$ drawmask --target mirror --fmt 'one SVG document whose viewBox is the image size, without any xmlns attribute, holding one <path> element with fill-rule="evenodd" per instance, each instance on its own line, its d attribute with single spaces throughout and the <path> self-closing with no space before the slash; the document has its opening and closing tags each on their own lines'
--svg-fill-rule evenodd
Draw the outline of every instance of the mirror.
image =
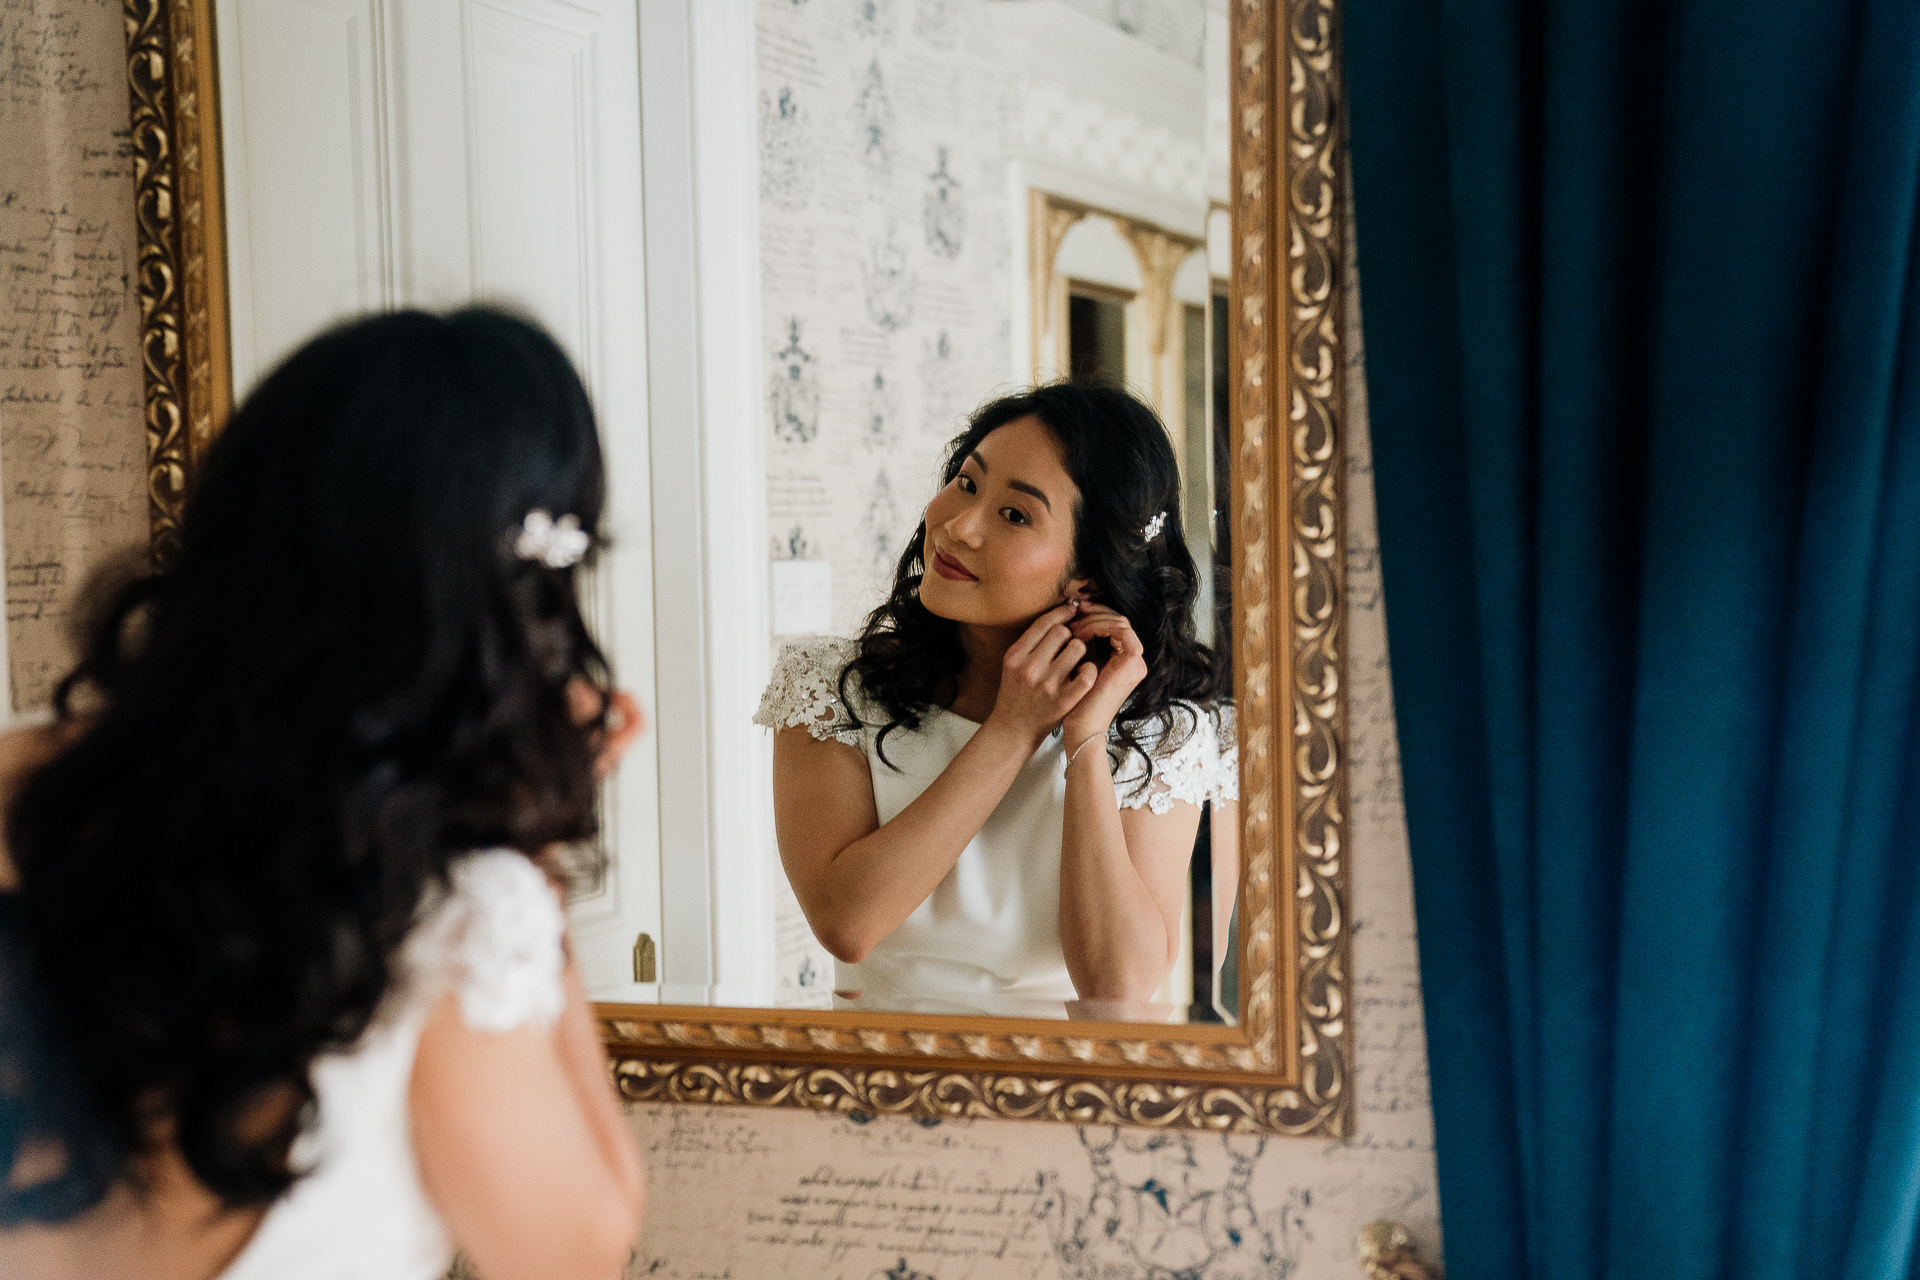
<svg viewBox="0 0 1920 1280">
<path fill-rule="evenodd" d="M 1224 529 L 1229 163 L 1226 5 L 1187 0 L 1132 5 L 1011 0 L 940 6 L 874 2 L 758 8 L 763 307 L 768 361 L 768 466 L 776 667 L 762 722 L 786 731 L 774 751 L 773 803 L 784 870 L 774 888 L 776 1004 L 790 1008 L 1217 1023 L 1236 1021 L 1237 780 L 1219 726 L 1231 723 L 1229 648 L 1216 615 L 1232 594 L 1214 571 Z M 1141 541 L 1157 510 L 1086 538 L 1183 578 L 1171 597 L 1135 578 L 1133 630 L 1171 672 L 1189 663 L 1218 669 L 1214 681 L 1187 679 L 1185 700 L 1140 688 L 1161 738 L 1143 753 L 1117 739 L 1109 763 L 1127 831 L 1081 822 L 1064 762 L 1086 738 L 1071 713 L 1041 745 L 993 748 L 1032 756 L 1024 767 L 947 792 L 936 787 L 988 717 L 999 656 L 1040 610 L 1060 602 L 1065 559 L 1041 569 L 992 559 L 1001 549 L 1041 544 L 1071 554 L 1079 528 L 1145 478 L 1109 478 L 1093 503 L 1068 500 L 1098 477 L 1022 456 L 1011 428 L 991 433 L 952 476 L 941 471 L 971 414 L 1000 394 L 1069 376 L 1120 386 L 1151 414 L 1171 526 Z M 854 654 L 899 653 L 901 680 L 936 680 L 937 690 L 862 699 L 881 669 L 865 666 L 840 690 Z M 846 692 L 864 728 L 827 739 L 793 727 L 825 691 Z M 1181 747 L 1226 784 L 1186 786 L 1166 814 L 1147 803 Z M 963 810 L 978 833 L 961 842 L 905 810 L 924 794 Z M 1126 920 L 1123 938 L 1096 941 L 1075 929 L 1075 911 Z M 1016 572 L 1040 575 L 1021 609 L 998 603 Z M 1105 418 L 1094 451 L 1126 448 L 1111 409 L 1085 409 Z M 959 672 L 941 656 L 943 635 L 962 639 L 970 655 Z M 998 476 L 1053 496 L 1007 491 L 1010 507 L 991 508 Z M 951 521 L 1019 522 L 1007 539 Z M 898 588 L 900 617 L 864 621 Z M 1165 952 L 1165 963 L 1121 963 L 1115 954 Z M 1098 577 L 1084 588 L 1096 604 L 1114 599 Z M 949 524 L 920 532 L 933 501 Z M 844 752 L 847 786 L 829 757 Z"/>
<path fill-rule="evenodd" d="M 847 28 L 824 40 L 793 25 L 802 6 L 757 5 L 765 380 L 767 511 L 777 632 L 843 633 L 858 621 L 862 587 L 884 574 L 945 475 L 931 469 L 970 404 L 1085 358 L 1120 367 L 1171 425 L 1168 446 L 1183 451 L 1183 525 L 1201 508 L 1190 376 L 1211 363 L 1214 377 L 1198 389 L 1212 420 L 1216 644 L 1231 650 L 1239 752 L 1238 895 L 1229 923 L 1235 1022 L 1182 1025 L 828 1008 L 834 983 L 804 910 L 780 911 L 780 988 L 745 1009 L 605 1003 L 601 1018 L 628 1098 L 942 1116 L 975 1115 L 1341 1136 L 1352 1114 L 1341 668 L 1343 301 L 1336 0 L 1248 0 L 1122 5 L 1011 0 L 906 4 L 853 4 Z M 1133 64 L 1060 88 L 1053 69 L 1074 63 L 1072 39 L 995 44 L 997 24 L 1075 22 L 1084 41 L 1161 39 L 1200 13 L 1202 67 L 1219 66 L 1227 88 L 1202 174 L 1227 173 L 1226 206 L 1141 197 L 1139 175 L 1167 176 L 1168 133 L 1119 125 L 1111 86 L 1130 90 L 1119 111 L 1152 96 Z M 1228 290 L 1196 362 L 1187 343 L 1195 245 L 1204 246 L 1209 295 L 1223 266 Z M 986 238 L 1008 254 L 969 259 L 980 277 L 967 289 L 935 270 L 933 250 Z M 944 139 L 994 136 L 1014 157 L 987 172 Z M 873 190 L 923 174 L 922 203 L 889 215 Z M 878 461 L 897 440 L 919 452 L 918 491 Z M 856 522 L 833 504 L 844 488 L 871 495 Z M 733 738 L 732 758 L 760 770 L 756 742 Z M 855 305 L 834 316 L 822 298 L 849 289 Z M 783 217 L 811 206 L 820 216 L 806 229 Z M 986 101 L 959 92 L 963 83 L 987 84 Z M 863 429 L 829 438 L 835 420 Z"/>
<path fill-rule="evenodd" d="M 218 71 L 179 100 L 219 105 L 217 136 L 229 183 L 205 235 L 226 247 L 236 388 L 329 318 L 363 309 L 495 298 L 532 311 L 580 363 L 603 423 L 615 547 L 590 582 L 592 622 L 657 726 L 605 794 L 604 874 L 583 881 L 572 907 L 574 943 L 627 1096 L 941 1115 L 976 1114 L 1340 1135 L 1351 1111 L 1340 670 L 1340 176 L 1333 0 L 665 0 L 636 8 L 609 0 L 213 1 Z M 1138 990 L 971 991 L 905 986 L 881 999 L 849 984 L 783 870 L 775 837 L 772 736 L 750 722 L 782 644 L 851 637 L 891 586 L 928 504 L 949 490 L 946 449 L 983 402 L 1070 372 L 1122 383 L 1158 422 L 1177 535 L 1191 561 L 1193 637 L 1229 662 L 1231 692 L 1201 706 L 1211 730 L 1161 913 L 1168 963 Z M 1034 911 L 984 915 L 988 941 L 1046 932 L 1047 904 Z M 1059 740 L 1031 752 L 1052 790 L 1078 745 Z M 930 699 L 970 735 L 961 689 Z"/>
</svg>

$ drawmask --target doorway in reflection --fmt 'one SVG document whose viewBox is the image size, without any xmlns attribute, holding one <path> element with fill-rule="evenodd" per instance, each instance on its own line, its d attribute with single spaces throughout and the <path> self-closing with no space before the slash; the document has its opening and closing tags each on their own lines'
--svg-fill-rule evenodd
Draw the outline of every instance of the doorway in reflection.
<svg viewBox="0 0 1920 1280">
<path fill-rule="evenodd" d="M 1074 378 L 1126 385 L 1127 380 L 1127 315 L 1132 296 L 1121 291 L 1081 281 L 1073 281 L 1068 285 L 1068 340 L 1070 373 Z"/>
</svg>

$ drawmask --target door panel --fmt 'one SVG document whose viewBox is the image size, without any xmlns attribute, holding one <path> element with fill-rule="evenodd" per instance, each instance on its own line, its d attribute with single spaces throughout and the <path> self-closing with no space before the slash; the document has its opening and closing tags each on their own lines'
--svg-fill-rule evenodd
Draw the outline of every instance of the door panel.
<svg viewBox="0 0 1920 1280">
<path fill-rule="evenodd" d="M 229 237 L 233 271 L 233 348 L 236 392 L 242 394 L 275 362 L 315 331 L 338 317 L 392 304 L 395 258 L 388 207 L 392 174 L 385 117 L 384 7 L 379 0 L 230 0 L 220 11 L 222 40 L 244 49 L 246 57 L 222 66 L 223 129 L 229 180 Z"/>
<path fill-rule="evenodd" d="M 572 355 L 594 399 L 606 452 L 612 549 L 588 585 L 587 612 L 622 684 L 652 706 L 655 664 L 637 32 L 634 6 L 605 0 L 221 0 L 217 13 L 232 263 L 236 390 L 242 395 L 273 362 L 330 322 L 379 307 L 495 302 L 523 311 L 543 323 Z M 645 737 L 602 797 L 607 876 L 573 904 L 575 946 L 591 993 L 600 999 L 657 999 L 658 984 L 634 984 L 632 951 L 639 932 L 660 940 L 658 751 Z"/>
</svg>

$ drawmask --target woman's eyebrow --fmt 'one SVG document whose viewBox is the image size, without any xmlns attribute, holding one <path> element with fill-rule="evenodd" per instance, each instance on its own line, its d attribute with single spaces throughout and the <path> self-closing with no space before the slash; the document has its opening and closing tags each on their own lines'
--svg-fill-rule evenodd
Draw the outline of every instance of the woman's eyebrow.
<svg viewBox="0 0 1920 1280">
<path fill-rule="evenodd" d="M 1009 479 L 1006 483 L 1011 488 L 1038 498 L 1050 513 L 1052 509 L 1050 499 L 1039 487 L 1017 479 Z M 983 473 L 987 473 L 990 467 L 976 450 L 968 453 L 968 459 L 976 463 Z"/>
<path fill-rule="evenodd" d="M 1006 483 L 1010 488 L 1027 493 L 1039 499 L 1051 514 L 1051 504 L 1049 499 L 1043 491 L 1037 487 L 1016 479 L 1009 479 Z"/>
</svg>

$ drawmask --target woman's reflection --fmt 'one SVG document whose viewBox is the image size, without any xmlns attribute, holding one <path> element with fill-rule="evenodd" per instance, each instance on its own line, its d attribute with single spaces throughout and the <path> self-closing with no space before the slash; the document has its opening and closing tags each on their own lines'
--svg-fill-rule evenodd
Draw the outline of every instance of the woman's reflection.
<svg viewBox="0 0 1920 1280">
<path fill-rule="evenodd" d="M 1117 388 L 1063 382 L 988 403 L 950 447 L 944 481 L 898 564 L 892 591 L 854 640 L 819 638 L 783 651 L 755 720 L 775 730 L 775 812 L 781 860 L 813 931 L 838 961 L 837 1006 L 1062 1017 L 1070 1010 L 1111 1017 L 1155 997 L 1180 954 L 1189 859 L 1203 802 L 1238 798 L 1228 673 L 1193 632 L 1198 573 L 1181 534 L 1179 471 L 1164 427 L 1149 408 Z"/>
</svg>

